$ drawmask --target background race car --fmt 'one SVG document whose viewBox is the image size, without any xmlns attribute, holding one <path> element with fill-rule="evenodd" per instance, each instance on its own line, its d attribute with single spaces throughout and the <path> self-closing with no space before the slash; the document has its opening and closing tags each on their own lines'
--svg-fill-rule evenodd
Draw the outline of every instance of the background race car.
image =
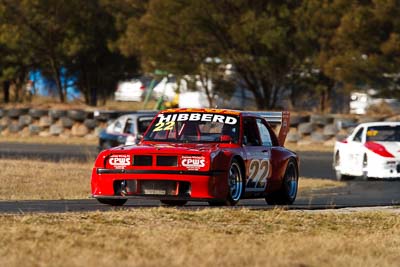
<svg viewBox="0 0 400 267">
<path fill-rule="evenodd" d="M 371 122 L 359 124 L 345 140 L 335 142 L 333 165 L 338 180 L 360 177 L 365 180 L 372 178 L 385 178 L 387 179 L 400 178 L 400 122 Z"/>
<path fill-rule="evenodd" d="M 130 114 L 126 114 L 119 117 L 107 126 L 107 128 L 101 131 L 99 135 L 99 142 L 98 149 L 99 151 L 113 147 L 128 144 L 128 145 L 137 144 L 156 114 L 157 114 L 157 111 L 146 111 L 144 112 L 139 112 Z"/>
<path fill-rule="evenodd" d="M 269 204 L 293 204 L 297 194 L 299 172 L 298 167 L 299 157 L 293 152 L 283 147 L 289 124 L 289 112 L 253 112 L 213 109 L 168 109 L 160 112 L 147 130 L 142 141 L 136 146 L 119 147 L 103 151 L 99 154 L 92 172 L 92 195 L 102 203 L 114 205 L 123 205 L 129 198 L 140 197 L 158 198 L 162 203 L 172 205 L 183 205 L 190 201 L 206 201 L 211 205 L 236 205 L 241 198 L 265 198 Z M 280 134 L 276 135 L 268 121 L 281 123 Z"/>
</svg>

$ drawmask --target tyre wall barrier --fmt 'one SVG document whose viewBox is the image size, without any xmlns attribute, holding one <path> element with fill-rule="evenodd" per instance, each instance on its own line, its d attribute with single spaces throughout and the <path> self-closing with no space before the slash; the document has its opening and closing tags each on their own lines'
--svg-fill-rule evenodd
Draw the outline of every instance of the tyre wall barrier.
<svg viewBox="0 0 400 267">
<path fill-rule="evenodd" d="M 0 108 L 0 136 L 7 136 L 11 135 L 24 137 L 29 136 L 38 136 L 47 137 L 51 136 L 70 137 L 97 138 L 100 131 L 105 128 L 113 120 L 124 114 L 133 112 L 109 111 L 89 111 L 77 109 L 73 110 L 16 108 L 6 109 Z"/>
<path fill-rule="evenodd" d="M 136 112 L 120 111 L 100 111 L 102 110 L 90 111 L 77 109 L 71 110 L 50 109 L 18 108 L 4 109 L 0 107 L 0 137 L 5 136 L 12 135 L 24 137 L 29 136 L 38 136 L 47 137 L 51 136 L 91 138 L 96 139 L 101 130 L 107 127 L 110 122 L 124 114 Z M 315 114 L 301 115 L 292 113 L 290 121 L 290 130 L 287 137 L 286 142 L 300 144 L 318 143 L 326 145 L 331 145 L 337 140 L 342 139 L 348 135 L 358 123 L 373 121 L 400 121 L 400 116 L 384 117 L 354 116 L 338 114 Z"/>
<path fill-rule="evenodd" d="M 302 145 L 306 145 L 312 143 L 316 143 L 326 145 L 334 145 L 336 140 L 341 140 L 348 136 L 359 123 L 379 121 L 400 121 L 400 115 L 392 116 L 366 116 L 342 114 L 322 114 L 302 115 L 292 114 L 291 117 L 290 129 L 287 137 L 286 142 L 291 143 L 296 143 Z"/>
</svg>

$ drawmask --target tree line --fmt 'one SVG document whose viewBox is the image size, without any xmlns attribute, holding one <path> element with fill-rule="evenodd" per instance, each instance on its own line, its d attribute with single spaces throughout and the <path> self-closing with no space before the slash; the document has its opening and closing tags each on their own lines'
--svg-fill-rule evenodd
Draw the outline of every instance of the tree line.
<svg viewBox="0 0 400 267">
<path fill-rule="evenodd" d="M 97 100 L 104 101 L 113 93 L 116 82 L 129 76 L 155 73 L 160 70 L 182 77 L 186 75 L 197 75 L 202 82 L 212 77 L 215 82 L 214 90 L 222 92 L 238 81 L 254 94 L 259 109 L 272 109 L 277 107 L 279 98 L 285 92 L 294 108 L 301 98 L 318 96 L 320 110 L 326 110 L 333 93 L 343 93 L 366 86 L 374 87 L 383 95 L 399 98 L 400 34 L 400 0 L 266 0 L 89 0 L 0 0 L 0 76 L 5 102 L 9 101 L 8 91 L 11 84 L 22 87 L 30 70 L 39 70 L 56 84 L 59 102 L 66 102 L 66 86 L 62 76 L 73 77 L 87 104 L 98 105 Z M 228 64 L 234 67 L 236 75 L 228 79 L 220 69 Z M 210 103 L 213 99 L 209 88 L 205 87 Z"/>
</svg>

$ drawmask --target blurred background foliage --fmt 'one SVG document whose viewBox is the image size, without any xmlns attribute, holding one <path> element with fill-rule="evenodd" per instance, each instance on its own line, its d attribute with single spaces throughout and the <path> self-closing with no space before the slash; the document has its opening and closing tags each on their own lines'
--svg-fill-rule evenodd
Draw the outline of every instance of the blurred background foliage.
<svg viewBox="0 0 400 267">
<path fill-rule="evenodd" d="M 218 65 L 230 64 L 234 67 L 237 79 L 255 95 L 258 110 L 278 108 L 278 98 L 286 91 L 294 109 L 301 98 L 318 97 L 319 110 L 324 111 L 329 105 L 333 94 L 345 94 L 357 87 L 371 86 L 384 95 L 399 99 L 400 42 L 400 1 L 394 0 L 281 0 L 277 1 L 239 0 L 25 0 L 0 0 L 0 80 L 3 93 L 3 102 L 21 101 L 22 97 L 17 95 L 10 99 L 9 91 L 11 86 L 18 88 L 24 86 L 31 71 L 38 70 L 55 83 L 57 89 L 56 96 L 59 102 L 67 102 L 65 77 L 72 77 L 86 104 L 95 106 L 104 103 L 113 94 L 117 81 L 134 76 L 151 75 L 160 70 L 181 77 L 188 75 L 218 78 L 216 90 L 224 91 L 230 81 L 224 80 L 218 67 L 206 63 L 205 58 L 217 59 Z"/>
</svg>

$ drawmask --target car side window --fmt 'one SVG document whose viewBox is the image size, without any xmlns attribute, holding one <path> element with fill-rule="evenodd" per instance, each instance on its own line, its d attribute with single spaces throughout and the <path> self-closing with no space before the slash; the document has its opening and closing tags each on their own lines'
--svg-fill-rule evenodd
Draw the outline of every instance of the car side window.
<svg viewBox="0 0 400 267">
<path fill-rule="evenodd" d="M 270 133 L 267 127 L 261 119 L 256 119 L 257 124 L 260 135 L 261 141 L 263 146 L 272 146 L 272 142 Z"/>
<path fill-rule="evenodd" d="M 254 118 L 244 118 L 243 127 L 244 132 L 243 139 L 243 144 L 249 146 L 260 146 L 261 144 L 261 142 L 258 135 L 258 128 Z"/>
<path fill-rule="evenodd" d="M 122 133 L 123 127 L 123 122 L 122 124 L 121 120 L 117 120 L 116 122 L 115 120 L 114 127 L 114 132 L 118 133 Z"/>
<path fill-rule="evenodd" d="M 152 120 L 152 118 L 139 118 L 138 123 L 138 132 L 139 134 L 143 134 L 147 129 L 150 124 L 151 124 Z"/>
<path fill-rule="evenodd" d="M 134 125 L 135 127 L 134 121 L 132 119 L 128 119 L 126 122 L 124 130 L 124 133 L 130 134 L 134 134 L 135 132 Z"/>
<path fill-rule="evenodd" d="M 362 141 L 362 137 L 363 131 L 364 128 L 360 128 L 356 133 L 353 139 L 354 142 L 360 142 Z"/>
</svg>

